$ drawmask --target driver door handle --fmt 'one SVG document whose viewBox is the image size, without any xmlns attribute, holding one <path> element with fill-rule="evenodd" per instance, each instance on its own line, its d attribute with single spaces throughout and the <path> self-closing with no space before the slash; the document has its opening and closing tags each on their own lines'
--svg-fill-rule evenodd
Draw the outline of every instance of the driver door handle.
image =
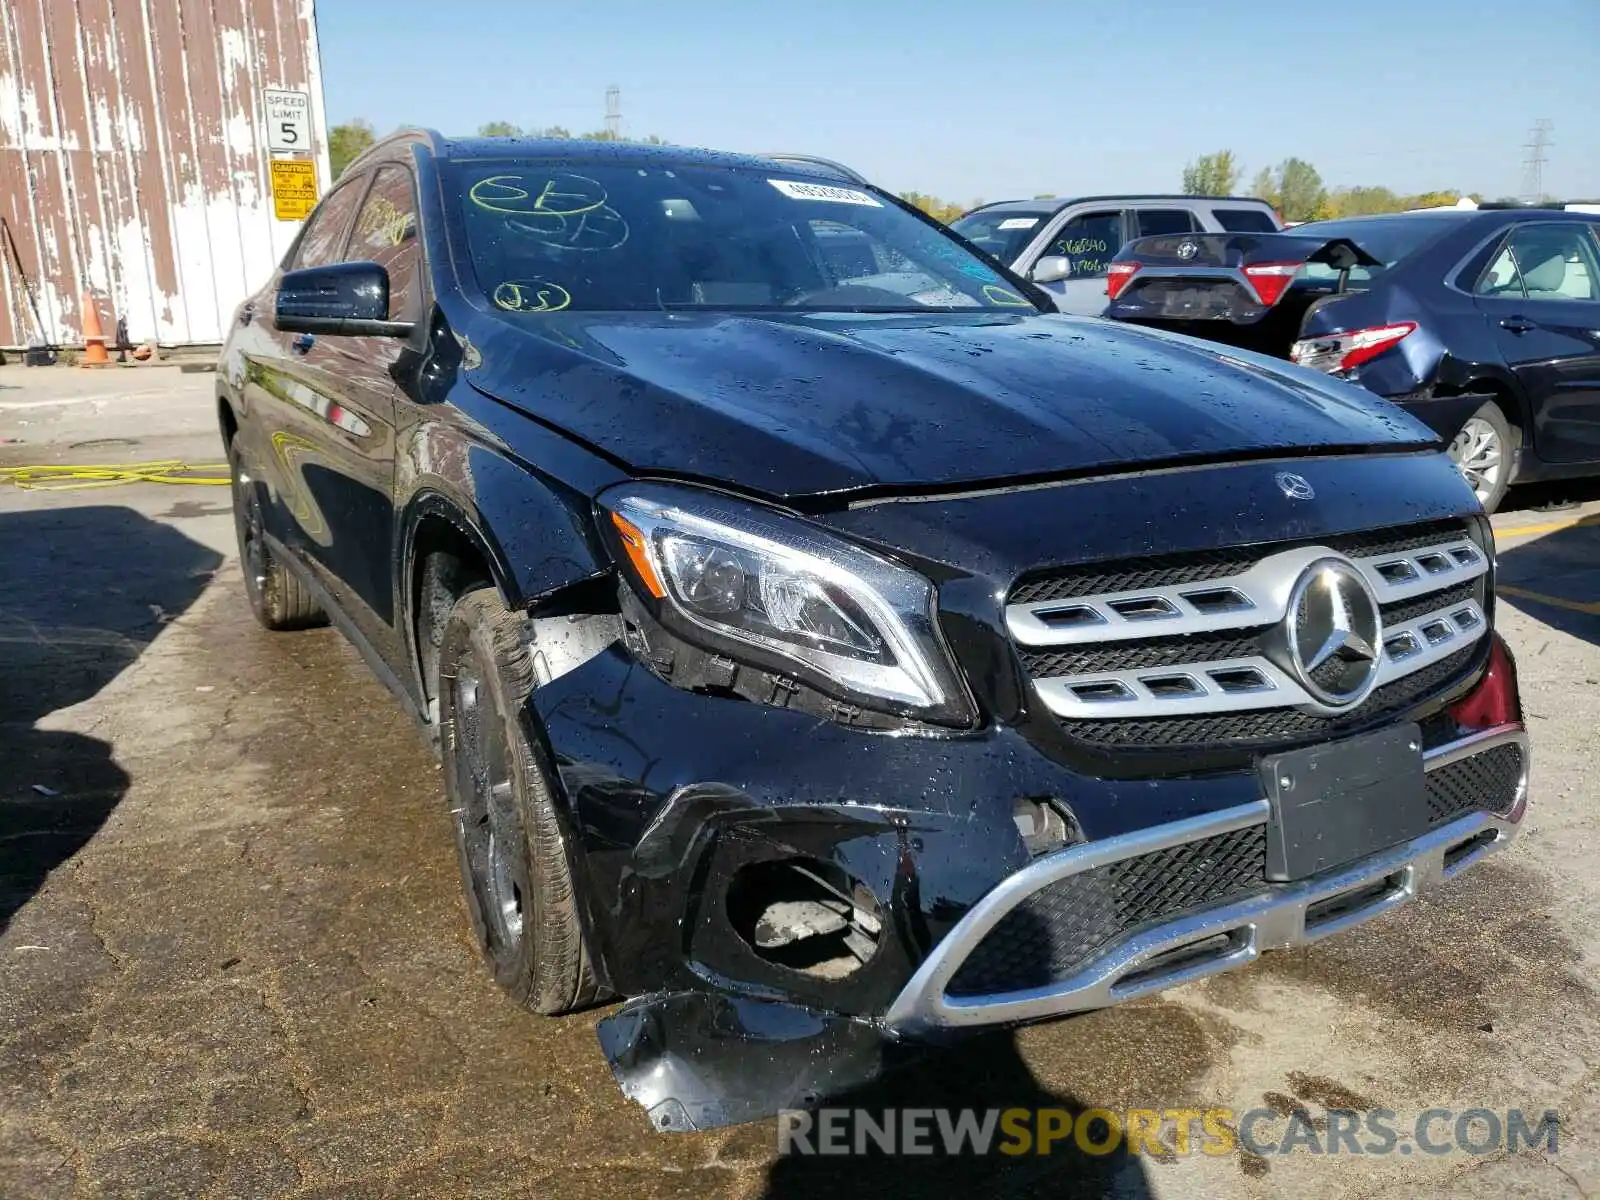
<svg viewBox="0 0 1600 1200">
<path fill-rule="evenodd" d="M 1519 315 L 1503 318 L 1499 323 L 1502 328 L 1519 335 L 1529 332 L 1535 328 L 1536 324 Z"/>
</svg>

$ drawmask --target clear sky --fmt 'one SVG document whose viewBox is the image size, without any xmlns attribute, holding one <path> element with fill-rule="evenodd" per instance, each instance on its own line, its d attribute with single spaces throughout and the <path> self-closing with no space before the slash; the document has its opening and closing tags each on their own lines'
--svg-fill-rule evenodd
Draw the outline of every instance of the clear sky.
<svg viewBox="0 0 1600 1200">
<path fill-rule="evenodd" d="M 1336 3 L 1142 0 L 922 0 L 316 0 L 328 120 L 369 119 L 380 132 L 411 122 L 461 134 L 497 118 L 525 126 L 564 125 L 575 133 L 602 127 L 606 86 L 620 86 L 625 133 L 729 150 L 791 150 L 843 160 L 891 190 L 920 190 L 961 202 L 1057 192 L 1176 191 L 1184 163 L 1201 152 L 1231 147 L 1251 174 L 1292 154 L 1311 161 L 1328 185 L 1384 184 L 1402 192 L 1456 188 L 1499 196 L 1522 191 L 1524 147 L 1535 119 L 1555 123 L 1543 181 L 1550 195 L 1600 197 L 1600 0 L 1340 0 Z"/>
</svg>

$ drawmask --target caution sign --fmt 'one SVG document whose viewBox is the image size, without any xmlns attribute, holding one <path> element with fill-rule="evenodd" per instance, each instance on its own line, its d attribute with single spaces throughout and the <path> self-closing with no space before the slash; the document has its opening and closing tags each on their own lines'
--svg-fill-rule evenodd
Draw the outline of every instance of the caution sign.
<svg viewBox="0 0 1600 1200">
<path fill-rule="evenodd" d="M 272 159 L 270 163 L 270 175 L 275 218 L 284 221 L 300 221 L 309 216 L 318 199 L 318 192 L 314 162 L 308 159 Z"/>
</svg>

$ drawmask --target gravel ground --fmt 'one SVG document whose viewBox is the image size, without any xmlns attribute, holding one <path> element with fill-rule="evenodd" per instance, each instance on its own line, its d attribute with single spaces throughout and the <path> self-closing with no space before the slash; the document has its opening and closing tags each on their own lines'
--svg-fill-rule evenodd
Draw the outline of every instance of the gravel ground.
<svg viewBox="0 0 1600 1200">
<path fill-rule="evenodd" d="M 1514 848 L 1445 889 L 1355 932 L 1124 1008 L 981 1039 L 873 1090 L 870 1106 L 1298 1108 L 1385 1107 L 1405 1116 L 1431 1107 L 1556 1110 L 1562 1118 L 1559 1153 L 1392 1155 L 1159 1155 L 891 1162 L 777 1158 L 773 1121 L 695 1136 L 657 1135 L 615 1088 L 594 1040 L 600 1010 L 552 1020 L 519 1012 L 496 993 L 467 940 L 437 770 L 416 734 L 343 640 L 327 631 L 273 637 L 253 625 L 242 595 L 225 490 L 144 485 L 49 495 L 0 487 L 0 1196 L 805 1196 L 845 1194 L 1220 1196 L 1594 1195 L 1600 1188 L 1600 877 L 1595 815 L 1600 783 L 1600 486 L 1519 495 L 1501 518 L 1502 625 L 1518 655 L 1536 754 L 1532 814 Z M 217 458 L 209 377 L 158 367 L 101 372 L 0 368 L 0 463 Z M 1588 499 L 1579 507 L 1542 512 L 1532 506 L 1569 493 Z"/>
</svg>

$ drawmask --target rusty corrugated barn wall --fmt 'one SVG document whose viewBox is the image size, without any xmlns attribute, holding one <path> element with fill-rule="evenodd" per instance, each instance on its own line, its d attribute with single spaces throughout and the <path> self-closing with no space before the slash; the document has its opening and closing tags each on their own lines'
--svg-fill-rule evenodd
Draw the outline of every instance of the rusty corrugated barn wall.
<svg viewBox="0 0 1600 1200">
<path fill-rule="evenodd" d="M 273 218 L 263 89 L 280 88 L 308 93 L 318 185 L 327 186 L 328 166 L 313 0 L 0 0 L 0 205 L 40 309 L 38 329 L 8 247 L 0 244 L 0 347 L 40 340 L 66 345 L 81 343 L 81 294 L 91 292 L 107 335 L 125 318 L 131 341 L 179 345 L 222 341 L 235 305 L 267 278 L 300 226 Z"/>
</svg>

